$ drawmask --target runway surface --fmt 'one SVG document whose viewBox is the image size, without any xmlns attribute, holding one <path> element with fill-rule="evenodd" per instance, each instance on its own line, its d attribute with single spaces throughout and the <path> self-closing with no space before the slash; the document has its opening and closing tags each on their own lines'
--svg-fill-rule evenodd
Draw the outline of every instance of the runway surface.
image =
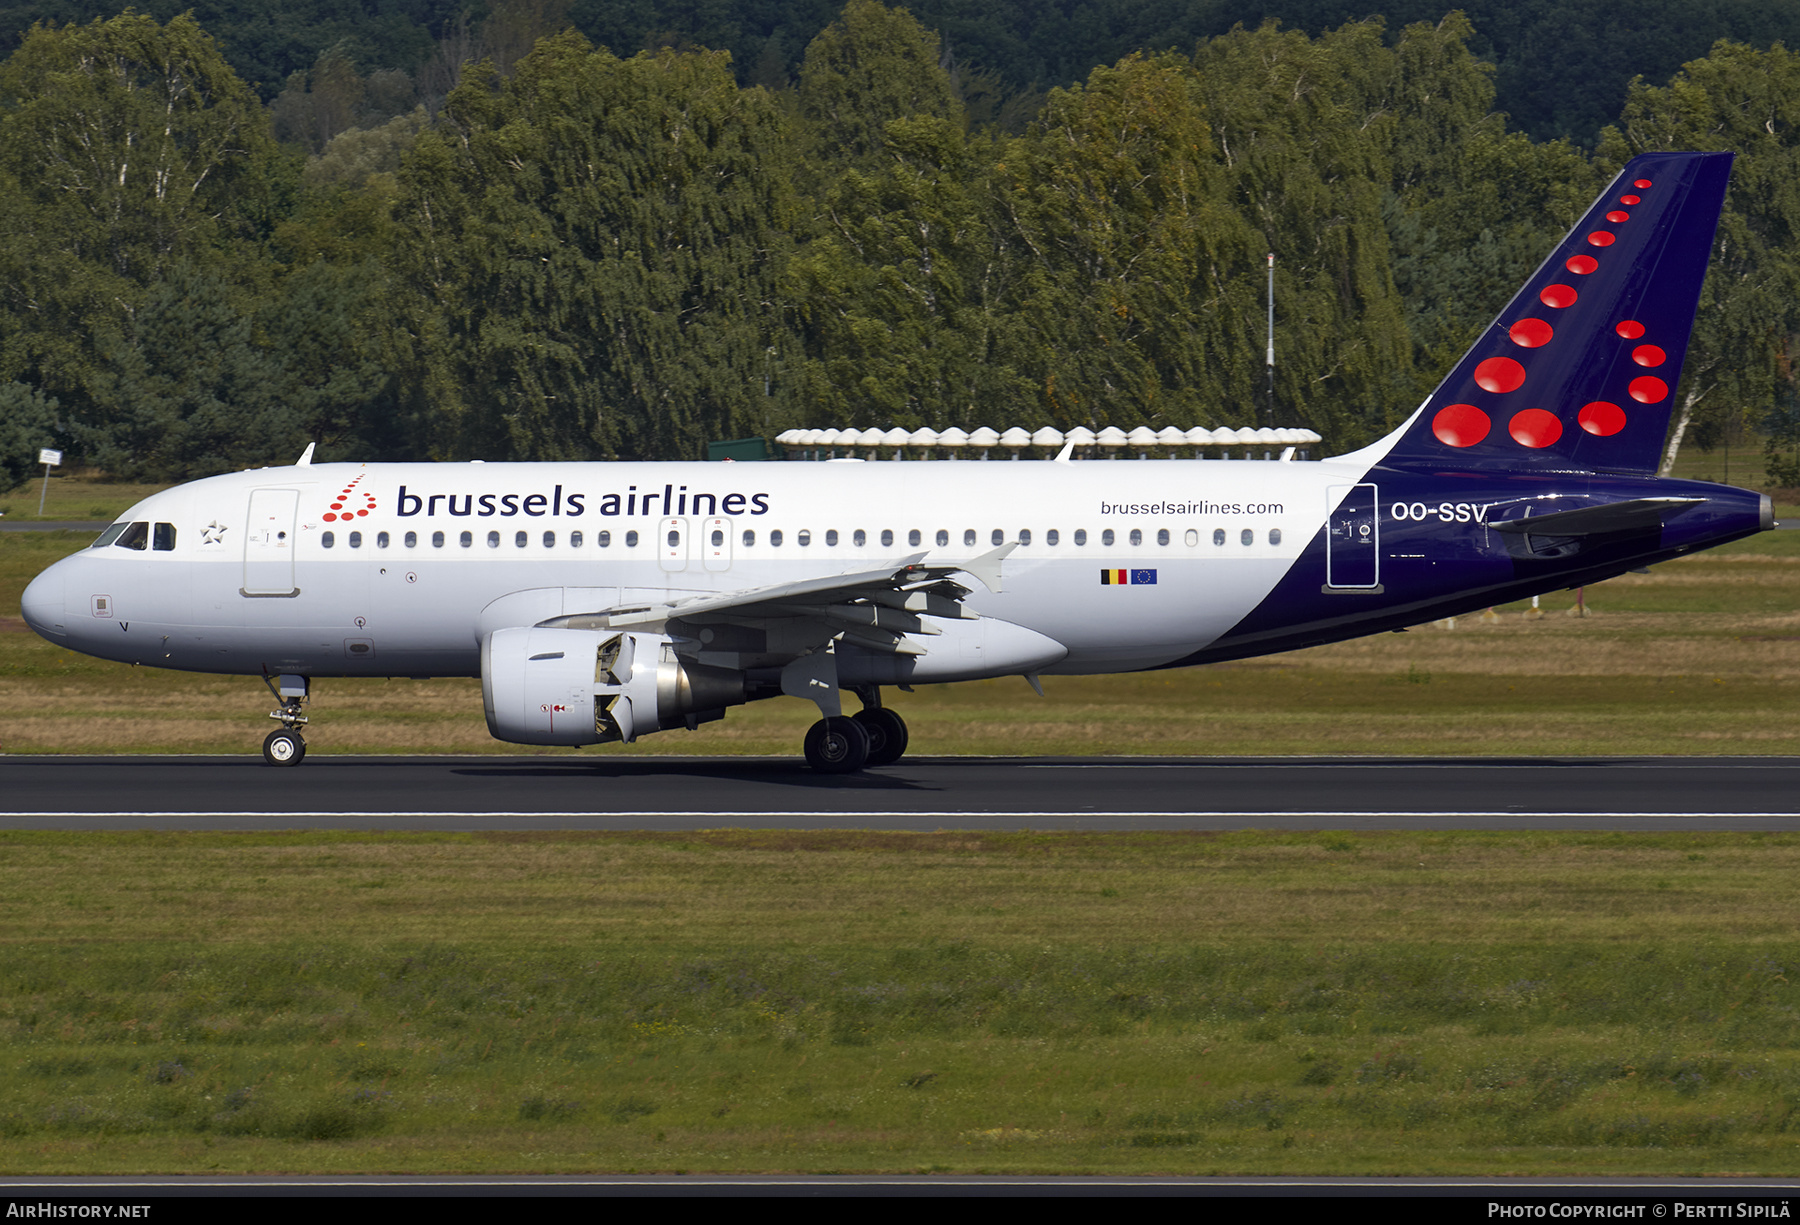
<svg viewBox="0 0 1800 1225">
<path fill-rule="evenodd" d="M 1800 758 L 1345 759 L 1341 758 L 921 758 L 847 777 L 818 776 L 787 758 L 568 757 L 313 757 L 296 769 L 270 768 L 257 757 L 0 757 L 0 829 L 262 829 L 325 828 L 423 830 L 535 829 L 869 828 L 899 830 L 1555 829 L 1792 831 L 1800 828 Z"/>
</svg>

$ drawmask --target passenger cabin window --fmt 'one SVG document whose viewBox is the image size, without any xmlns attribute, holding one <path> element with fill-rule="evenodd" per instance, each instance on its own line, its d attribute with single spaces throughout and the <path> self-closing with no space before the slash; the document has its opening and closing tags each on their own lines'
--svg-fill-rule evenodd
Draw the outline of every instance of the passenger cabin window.
<svg viewBox="0 0 1800 1225">
<path fill-rule="evenodd" d="M 635 530 L 626 531 L 625 538 L 625 547 L 630 548 L 637 548 L 639 541 L 639 533 Z"/>
<path fill-rule="evenodd" d="M 1244 529 L 1241 533 L 1241 544 L 1247 547 L 1252 545 L 1254 541 L 1254 532 L 1250 529 Z"/>
<path fill-rule="evenodd" d="M 1110 547 L 1114 545 L 1115 539 L 1115 534 L 1113 529 L 1104 529 L 1102 533 L 1101 542 L 1103 546 Z"/>
<path fill-rule="evenodd" d="M 583 531 L 571 531 L 569 535 L 569 547 L 577 549 L 583 546 L 584 536 Z"/>
<path fill-rule="evenodd" d="M 376 542 L 378 547 L 384 549 L 389 547 L 391 540 L 390 533 L 383 531 L 377 534 Z"/>
<path fill-rule="evenodd" d="M 852 541 L 854 546 L 860 548 L 866 546 L 867 537 L 866 532 L 861 529 L 857 529 L 853 532 Z"/>
<path fill-rule="evenodd" d="M 950 541 L 949 531 L 940 529 L 936 534 L 935 539 L 937 546 L 942 547 L 948 546 Z"/>
<path fill-rule="evenodd" d="M 527 531 L 520 530 L 515 533 L 515 547 L 519 548 L 523 548 L 527 546 L 529 537 Z"/>
<path fill-rule="evenodd" d="M 1073 540 L 1076 546 L 1085 546 L 1087 542 L 1087 533 L 1085 529 L 1076 529 L 1073 535 Z"/>
<path fill-rule="evenodd" d="M 745 529 L 742 534 L 742 542 L 745 547 L 751 547 L 755 545 L 756 539 L 756 532 L 752 529 Z"/>
<path fill-rule="evenodd" d="M 545 531 L 542 536 L 542 543 L 545 548 L 554 548 L 556 541 L 554 531 Z"/>
<path fill-rule="evenodd" d="M 1169 529 L 1159 529 L 1157 533 L 1157 542 L 1159 546 L 1168 546 L 1171 540 Z"/>
<path fill-rule="evenodd" d="M 599 548 L 609 548 L 611 544 L 611 534 L 609 530 L 600 530 L 596 536 L 596 541 Z"/>
<path fill-rule="evenodd" d="M 1222 527 L 1214 531 L 1212 539 L 1215 546 L 1223 546 L 1226 542 L 1226 532 Z"/>
<path fill-rule="evenodd" d="M 1018 540 L 1021 547 L 1025 547 L 1030 545 L 1032 540 L 1032 534 L 1030 529 L 1020 529 L 1018 536 Z M 996 533 L 997 537 L 1000 534 Z"/>
<path fill-rule="evenodd" d="M 881 532 L 880 539 L 882 547 L 892 547 L 894 540 L 894 533 L 889 529 L 885 529 Z"/>
<path fill-rule="evenodd" d="M 330 549 L 334 547 L 336 542 L 334 533 L 330 531 L 325 531 L 321 537 L 321 544 L 324 549 Z"/>
<path fill-rule="evenodd" d="M 434 531 L 432 538 L 432 546 L 435 548 L 441 548 L 445 546 L 446 540 L 445 533 L 441 531 Z M 468 543 L 466 539 L 464 542 L 465 548 Z"/>
<path fill-rule="evenodd" d="M 909 546 L 918 547 L 922 542 L 922 532 L 918 529 L 911 529 L 908 533 L 908 542 Z"/>
<path fill-rule="evenodd" d="M 835 529 L 828 529 L 826 533 L 826 543 L 828 547 L 837 547 L 839 540 L 839 532 Z"/>
<path fill-rule="evenodd" d="M 809 529 L 800 529 L 796 535 L 796 542 L 799 547 L 805 547 L 809 546 L 811 538 Z"/>
<path fill-rule="evenodd" d="M 352 531 L 348 537 L 348 543 L 351 548 L 361 548 L 363 540 L 361 531 Z"/>
<path fill-rule="evenodd" d="M 403 538 L 405 547 L 410 549 L 416 547 L 418 542 L 417 532 L 412 531 L 408 531 Z"/>
<path fill-rule="evenodd" d="M 1141 546 L 1143 541 L 1142 531 L 1139 529 L 1131 529 L 1129 538 L 1131 546 L 1136 547 Z"/>
<path fill-rule="evenodd" d="M 1268 540 L 1270 545 L 1275 546 L 1280 546 L 1282 539 L 1282 532 L 1280 528 L 1270 529 Z"/>
<path fill-rule="evenodd" d="M 963 536 L 963 545 L 970 547 L 976 545 L 977 534 L 974 529 L 966 529 Z"/>
<path fill-rule="evenodd" d="M 1059 532 L 1055 529 L 1049 529 L 1046 533 L 1046 544 L 1049 546 L 1058 546 L 1060 539 Z"/>
<path fill-rule="evenodd" d="M 780 547 L 783 543 L 784 535 L 781 529 L 774 529 L 769 534 L 769 542 L 771 547 Z"/>
<path fill-rule="evenodd" d="M 724 547 L 725 539 L 725 534 L 723 530 L 715 527 L 711 532 L 710 537 L 711 547 L 716 549 Z"/>
<path fill-rule="evenodd" d="M 473 532 L 464 530 L 460 533 L 459 542 L 461 548 L 471 548 L 473 544 Z"/>
<path fill-rule="evenodd" d="M 487 535 L 487 543 L 488 547 L 495 549 L 499 548 L 501 543 L 500 534 L 497 530 L 490 530 Z"/>
</svg>

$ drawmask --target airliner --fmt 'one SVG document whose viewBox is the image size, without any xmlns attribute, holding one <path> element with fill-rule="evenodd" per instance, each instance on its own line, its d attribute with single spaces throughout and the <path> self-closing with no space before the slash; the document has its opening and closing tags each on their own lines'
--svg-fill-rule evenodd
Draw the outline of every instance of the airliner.
<svg viewBox="0 0 1800 1225">
<path fill-rule="evenodd" d="M 1731 166 L 1731 154 L 1657 153 L 1637 157 L 1617 177 L 1429 398 L 1386 438 L 1346 455 L 1315 461 L 1185 459 L 1078 463 L 1067 447 L 1055 460 L 759 463 L 311 463 L 312 449 L 297 463 L 198 480 L 143 499 L 85 550 L 44 570 L 22 598 L 26 622 L 51 642 L 112 661 L 263 678 L 278 703 L 263 755 L 272 766 L 300 763 L 312 680 L 348 676 L 480 676 L 488 728 L 500 741 L 548 747 L 602 744 L 721 719 L 730 707 L 786 693 L 815 703 L 820 717 L 804 737 L 804 758 L 816 772 L 847 773 L 897 762 L 907 747 L 907 725 L 881 698 L 883 688 L 997 677 L 1090 674 L 1188 667 L 1387 632 L 1617 575 L 1772 528 L 1772 502 L 1753 491 L 1655 476 Z"/>
</svg>

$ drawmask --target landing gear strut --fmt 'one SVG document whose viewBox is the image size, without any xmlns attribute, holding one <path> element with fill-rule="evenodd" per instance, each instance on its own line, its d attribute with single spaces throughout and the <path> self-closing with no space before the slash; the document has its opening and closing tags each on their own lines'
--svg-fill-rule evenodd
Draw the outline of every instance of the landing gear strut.
<svg viewBox="0 0 1800 1225">
<path fill-rule="evenodd" d="M 263 753 L 266 764 L 274 766 L 297 766 L 305 757 L 306 745 L 299 729 L 309 721 L 303 710 L 309 691 L 309 681 L 307 677 L 283 673 L 278 679 L 264 676 L 264 681 L 279 703 L 278 709 L 271 711 L 269 717 L 282 722 L 282 728 L 269 734 L 263 745 Z"/>
<path fill-rule="evenodd" d="M 903 755 L 909 741 L 906 725 L 899 715 L 880 706 L 879 686 L 858 687 L 855 691 L 865 707 L 851 718 L 842 714 L 835 655 L 830 645 L 793 660 L 781 671 L 782 692 L 811 701 L 818 705 L 822 718 L 809 729 L 803 745 L 807 764 L 818 773 L 849 774 L 870 766 L 891 765 Z"/>
</svg>

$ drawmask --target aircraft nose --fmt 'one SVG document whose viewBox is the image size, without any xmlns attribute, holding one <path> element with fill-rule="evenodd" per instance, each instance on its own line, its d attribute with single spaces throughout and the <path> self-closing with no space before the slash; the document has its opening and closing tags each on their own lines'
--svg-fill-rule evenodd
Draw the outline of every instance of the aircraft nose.
<svg viewBox="0 0 1800 1225">
<path fill-rule="evenodd" d="M 21 600 L 23 617 L 30 628 L 41 635 L 49 637 L 65 637 L 65 575 L 62 565 L 56 564 L 40 574 L 27 587 Z"/>
</svg>

